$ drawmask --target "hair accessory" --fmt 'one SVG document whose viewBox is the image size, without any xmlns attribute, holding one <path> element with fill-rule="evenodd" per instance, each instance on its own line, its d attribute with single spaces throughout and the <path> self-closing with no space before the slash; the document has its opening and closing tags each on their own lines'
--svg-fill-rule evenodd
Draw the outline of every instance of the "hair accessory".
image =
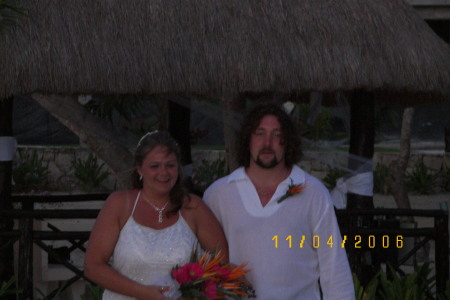
<svg viewBox="0 0 450 300">
<path fill-rule="evenodd" d="M 155 134 L 159 132 L 158 130 L 154 130 L 154 131 L 149 132 L 142 136 L 137 145 L 139 147 L 144 139 L 149 136 Z"/>
</svg>

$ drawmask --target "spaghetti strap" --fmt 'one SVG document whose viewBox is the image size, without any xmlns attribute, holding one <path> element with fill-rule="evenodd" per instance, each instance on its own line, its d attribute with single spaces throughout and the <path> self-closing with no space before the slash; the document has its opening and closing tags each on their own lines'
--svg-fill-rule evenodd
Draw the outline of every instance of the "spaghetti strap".
<svg viewBox="0 0 450 300">
<path fill-rule="evenodd" d="M 133 216 L 136 206 L 140 196 L 141 190 L 139 190 L 139 191 L 136 198 L 133 209 L 131 215 L 132 216 Z"/>
</svg>

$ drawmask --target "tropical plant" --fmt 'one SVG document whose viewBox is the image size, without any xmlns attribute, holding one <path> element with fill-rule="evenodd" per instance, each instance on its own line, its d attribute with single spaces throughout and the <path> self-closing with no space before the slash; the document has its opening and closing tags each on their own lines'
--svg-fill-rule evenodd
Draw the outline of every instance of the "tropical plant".
<svg viewBox="0 0 450 300">
<path fill-rule="evenodd" d="M 201 194 L 217 179 L 226 175 L 226 165 L 224 159 L 218 159 L 213 161 L 209 161 L 203 158 L 198 166 L 195 166 L 192 175 L 191 179 L 194 191 Z"/>
<path fill-rule="evenodd" d="M 15 294 L 19 294 L 23 291 L 22 290 L 17 288 L 14 286 L 16 279 L 13 277 L 12 277 L 7 281 L 2 283 L 0 287 L 0 298 L 1 300 L 3 296 Z"/>
<path fill-rule="evenodd" d="M 353 278 L 355 293 L 355 299 L 358 300 L 374 300 L 377 293 L 379 273 L 374 276 L 365 287 L 361 284 L 355 273 L 353 273 Z"/>
<path fill-rule="evenodd" d="M 101 287 L 96 285 L 90 284 L 88 286 L 87 284 L 86 292 L 82 295 L 81 296 L 81 300 L 101 300 L 104 289 Z"/>
<path fill-rule="evenodd" d="M 427 166 L 423 162 L 419 162 L 415 164 L 415 165 L 412 171 L 406 174 L 405 183 L 407 189 L 416 193 L 421 194 L 430 194 L 433 190 L 433 185 L 435 180 L 435 176 L 431 173 Z"/>
<path fill-rule="evenodd" d="M 12 188 L 14 192 L 19 193 L 27 193 L 41 191 L 45 191 L 48 186 L 48 178 L 49 172 L 48 163 L 46 164 L 43 162 L 42 157 L 38 157 L 37 151 L 35 150 L 30 153 L 26 151 L 18 151 L 18 159 L 13 162 L 12 175 L 14 182 L 14 184 Z"/>
<path fill-rule="evenodd" d="M 105 164 L 103 163 L 100 164 L 95 156 L 90 152 L 86 160 L 76 159 L 72 164 L 74 171 L 74 176 L 78 183 L 81 189 L 91 192 L 95 189 L 101 187 L 102 183 L 108 178 L 109 174 L 108 170 L 104 170 Z"/>
<path fill-rule="evenodd" d="M 128 131 L 137 136 L 141 136 L 150 131 L 162 128 L 162 120 L 166 115 L 164 104 L 166 102 L 155 96 L 153 103 L 157 108 L 150 110 L 153 112 L 149 115 L 146 113 L 144 117 L 140 116 L 140 112 L 146 111 L 145 106 L 145 99 L 141 96 L 130 95 L 126 96 L 110 96 L 106 95 L 98 96 L 88 98 L 83 105 L 90 113 L 102 119 L 108 120 L 112 124 L 121 123 L 119 127 Z"/>
<path fill-rule="evenodd" d="M 381 270 L 373 276 L 365 287 L 361 284 L 356 274 L 353 274 L 353 279 L 355 291 L 355 300 L 432 300 L 436 299 L 441 300 L 450 300 L 450 281 L 447 282 L 447 287 L 446 292 L 440 295 L 435 295 L 433 291 L 436 283 L 436 278 L 432 274 L 432 270 L 429 263 L 427 262 L 421 265 L 415 265 L 413 273 L 405 274 L 401 271 L 397 271 L 388 263 L 386 271 Z"/>
<path fill-rule="evenodd" d="M 329 168 L 329 169 L 326 175 L 322 180 L 323 182 L 327 187 L 327 188 L 332 189 L 336 186 L 336 181 L 340 178 L 345 176 L 348 175 L 348 172 L 344 170 L 337 168 Z"/>
<path fill-rule="evenodd" d="M 414 272 L 410 274 L 404 275 L 399 274 L 391 265 L 388 265 L 389 271 L 389 275 L 384 272 L 380 272 L 380 295 L 382 299 L 397 300 L 418 300 L 433 299 L 431 292 L 435 284 L 435 277 L 431 275 L 431 269 L 428 262 L 420 266 L 415 266 Z"/>
<path fill-rule="evenodd" d="M 112 96 L 105 95 L 93 97 L 83 105 L 89 112 L 104 119 L 108 119 L 112 123 L 114 114 L 122 116 L 125 120 L 130 121 L 142 107 L 143 102 L 140 97 L 132 96 Z"/>
</svg>

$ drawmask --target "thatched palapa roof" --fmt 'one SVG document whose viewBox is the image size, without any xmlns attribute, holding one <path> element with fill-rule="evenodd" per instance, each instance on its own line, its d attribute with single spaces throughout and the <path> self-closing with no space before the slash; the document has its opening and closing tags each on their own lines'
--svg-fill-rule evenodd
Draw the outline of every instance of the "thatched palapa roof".
<svg viewBox="0 0 450 300">
<path fill-rule="evenodd" d="M 400 92 L 447 93 L 450 89 L 450 47 L 435 35 L 407 2 L 396 0 L 305 0 L 299 1 L 279 0 L 208 0 L 187 1 L 175 0 L 96 1 L 78 0 L 25 0 L 18 3 L 27 10 L 29 18 L 19 18 L 19 25 L 0 34 L 0 98 L 34 92 L 69 94 L 131 94 L 188 93 L 217 95 L 251 92 L 278 91 L 285 93 L 314 90 L 327 91 L 362 89 Z"/>
</svg>

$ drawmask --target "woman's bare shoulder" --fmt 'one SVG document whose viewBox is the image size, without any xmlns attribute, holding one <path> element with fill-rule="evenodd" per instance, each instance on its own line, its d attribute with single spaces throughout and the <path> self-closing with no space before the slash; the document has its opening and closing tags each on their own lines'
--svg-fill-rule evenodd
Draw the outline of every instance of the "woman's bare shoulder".
<svg viewBox="0 0 450 300">
<path fill-rule="evenodd" d="M 125 213 L 129 211 L 132 207 L 133 206 L 137 196 L 138 192 L 137 190 L 124 190 L 120 191 L 116 191 L 110 194 L 106 200 L 104 205 L 104 209 L 111 210 L 113 210 L 119 213 Z"/>
<path fill-rule="evenodd" d="M 184 215 L 195 220 L 197 219 L 201 219 L 208 218 L 212 213 L 209 208 L 200 197 L 194 194 L 189 194 L 189 198 L 187 202 L 186 200 L 181 210 L 183 214 Z"/>
<path fill-rule="evenodd" d="M 199 208 L 203 205 L 205 205 L 202 199 L 198 196 L 194 194 L 190 193 L 184 198 L 182 209 L 185 210 L 194 210 Z"/>
</svg>

